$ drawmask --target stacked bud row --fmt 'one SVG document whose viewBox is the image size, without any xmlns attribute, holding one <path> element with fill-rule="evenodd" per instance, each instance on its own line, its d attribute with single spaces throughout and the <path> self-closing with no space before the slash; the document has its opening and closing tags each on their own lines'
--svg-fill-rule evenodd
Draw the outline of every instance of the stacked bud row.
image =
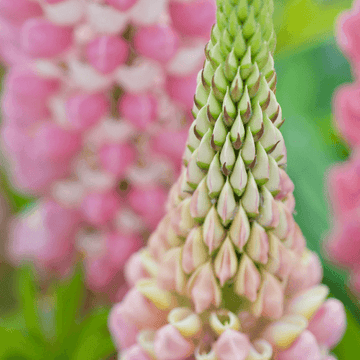
<svg viewBox="0 0 360 360">
<path fill-rule="evenodd" d="M 0 54 L 9 67 L 2 98 L 3 116 L 2 137 L 14 183 L 23 191 L 41 197 L 33 210 L 24 214 L 14 225 L 9 252 L 16 262 L 24 258 L 34 260 L 39 268 L 67 271 L 76 258 L 83 256 L 89 285 L 95 291 L 108 291 L 121 281 L 124 261 L 142 245 L 141 237 L 145 238 L 156 226 L 163 214 L 167 191 L 181 169 L 182 150 L 173 147 L 173 143 L 185 144 L 197 74 L 204 59 L 203 49 L 215 17 L 215 3 L 211 0 L 194 0 L 187 2 L 176 0 L 58 0 L 0 0 L 0 23 L 1 29 Z"/>
<path fill-rule="evenodd" d="M 359 99 L 360 95 L 360 87 L 359 83 L 360 75 L 360 43 L 359 39 L 360 31 L 359 27 L 360 19 L 360 1 L 355 1 L 353 10 L 345 13 L 341 16 L 338 27 L 338 42 L 344 53 L 350 60 L 355 78 L 354 83 L 342 86 L 336 93 L 334 100 L 334 114 L 337 128 L 350 146 L 352 153 L 350 159 L 345 163 L 334 166 L 330 171 L 328 184 L 335 225 L 325 245 L 325 250 L 330 259 L 349 270 L 351 274 L 350 283 L 351 289 L 360 298 L 360 229 L 359 220 L 360 198 L 360 174 L 359 170 L 360 162 L 360 133 L 359 129 L 360 115 Z"/>
<path fill-rule="evenodd" d="M 273 60 L 275 37 L 271 17 L 273 10 L 272 0 L 219 0 L 218 4 L 217 21 L 205 50 L 206 58 L 203 69 L 199 74 L 193 110 L 194 121 L 189 131 L 182 172 L 169 194 L 167 213 L 149 239 L 148 246 L 131 257 L 126 269 L 127 280 L 133 287 L 121 302 L 114 307 L 109 322 L 114 340 L 123 351 L 121 360 L 170 360 L 323 360 L 332 359 L 328 352 L 341 338 L 345 325 L 344 305 L 334 299 L 326 300 L 328 289 L 321 284 L 322 270 L 318 257 L 306 248 L 305 240 L 292 215 L 294 210 L 293 185 L 284 169 L 286 162 L 286 150 L 283 138 L 279 129 L 283 122 L 281 109 L 276 99 L 276 77 Z"/>
</svg>

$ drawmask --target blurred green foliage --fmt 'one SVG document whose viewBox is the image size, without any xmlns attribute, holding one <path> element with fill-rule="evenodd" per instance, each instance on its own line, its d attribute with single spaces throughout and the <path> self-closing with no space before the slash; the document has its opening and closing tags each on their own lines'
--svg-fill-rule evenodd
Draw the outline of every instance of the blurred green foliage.
<svg viewBox="0 0 360 360">
<path fill-rule="evenodd" d="M 30 267 L 25 267 L 17 271 L 16 285 L 18 309 L 0 319 L 0 360 L 92 360 L 107 359 L 116 352 L 107 328 L 108 309 L 104 308 L 86 309 L 86 293 L 82 273 L 78 268 L 73 275 L 64 280 L 52 282 L 51 286 L 45 290 L 38 288 L 38 284 Z"/>
<path fill-rule="evenodd" d="M 295 184 L 296 210 L 296 219 L 302 229 L 311 249 L 321 254 L 321 243 L 332 226 L 326 195 L 326 173 L 331 165 L 347 158 L 349 150 L 339 137 L 332 123 L 331 104 L 333 93 L 337 86 L 352 80 L 349 65 L 338 49 L 333 37 L 334 22 L 340 12 L 351 7 L 352 0 L 275 0 L 275 24 L 278 36 L 276 67 L 279 81 L 277 93 L 286 121 L 282 129 L 288 148 L 288 171 Z M 87 296 L 83 283 L 81 271 L 77 271 L 73 277 L 64 282 L 55 281 L 46 289 L 39 289 L 29 268 L 11 272 L 9 266 L 0 263 L 0 277 L 4 294 L 0 294 L 0 360 L 53 359 L 60 360 L 65 359 L 88 360 L 107 359 L 114 351 L 106 325 L 108 310 L 104 308 L 94 309 L 86 303 Z M 346 286 L 346 274 L 324 260 L 324 281 L 331 289 L 332 294 L 342 300 L 347 308 L 348 328 L 345 337 L 335 351 L 340 360 L 357 360 L 360 337 L 360 304 L 349 292 Z M 11 204 L 13 211 L 17 212 L 32 203 L 34 199 L 19 194 L 12 186 L 4 171 L 0 171 L 0 187 Z M 17 294 L 12 294 L 13 282 L 17 282 Z"/>
</svg>

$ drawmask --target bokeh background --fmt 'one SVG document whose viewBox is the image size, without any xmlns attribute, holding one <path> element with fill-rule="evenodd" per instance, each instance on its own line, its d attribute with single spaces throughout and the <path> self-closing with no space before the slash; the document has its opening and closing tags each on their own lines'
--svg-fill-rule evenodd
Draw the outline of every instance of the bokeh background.
<svg viewBox="0 0 360 360">
<path fill-rule="evenodd" d="M 349 64 L 339 50 L 334 37 L 334 24 L 340 12 L 351 7 L 352 0 L 275 0 L 275 22 L 278 39 L 276 62 L 278 77 L 277 95 L 286 120 L 282 129 L 288 149 L 288 171 L 295 184 L 296 218 L 306 238 L 311 249 L 321 254 L 325 268 L 323 281 L 330 287 L 332 295 L 343 301 L 346 307 L 348 316 L 348 329 L 343 340 L 334 352 L 340 360 L 359 360 L 360 328 L 360 302 L 351 294 L 346 285 L 346 273 L 326 262 L 326 256 L 321 249 L 323 240 L 330 228 L 330 216 L 326 193 L 326 174 L 332 164 L 345 160 L 348 156 L 348 148 L 339 136 L 333 124 L 331 103 L 334 90 L 341 84 L 351 81 L 352 77 Z M 3 248 L 6 240 L 6 226 L 10 215 L 18 212 L 31 205 L 34 199 L 25 197 L 14 190 L 1 167 L 0 182 L 1 199 L 0 234 L 0 360 L 51 359 L 91 360 L 106 359 L 115 359 L 115 352 L 106 326 L 108 307 L 100 302 L 95 305 L 89 301 L 82 283 L 82 272 L 80 266 L 74 276 L 61 282 L 55 281 L 45 289 L 40 287 L 34 276 L 31 268 L 14 269 L 7 263 Z M 0 69 L 1 79 L 5 69 Z"/>
</svg>

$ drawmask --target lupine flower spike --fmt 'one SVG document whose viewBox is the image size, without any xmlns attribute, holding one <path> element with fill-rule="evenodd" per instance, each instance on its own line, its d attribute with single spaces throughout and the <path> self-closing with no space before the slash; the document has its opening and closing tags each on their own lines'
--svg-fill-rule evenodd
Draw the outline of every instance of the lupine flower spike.
<svg viewBox="0 0 360 360">
<path fill-rule="evenodd" d="M 341 15 L 338 27 L 338 42 L 344 53 L 349 59 L 352 66 L 355 79 L 354 83 L 345 85 L 337 90 L 334 100 L 334 110 L 335 124 L 352 150 L 351 158 L 345 163 L 337 165 L 330 170 L 328 184 L 335 225 L 325 244 L 325 251 L 328 257 L 333 261 L 348 269 L 351 273 L 350 286 L 355 294 L 360 298 L 360 223 L 359 219 L 360 201 L 360 110 L 359 104 L 360 94 L 360 26 L 360 0 L 355 2 L 353 10 Z"/>
<path fill-rule="evenodd" d="M 40 198 L 33 209 L 23 214 L 14 222 L 9 249 L 12 261 L 32 260 L 45 275 L 50 269 L 63 275 L 79 258 L 84 260 L 88 287 L 97 292 L 116 292 L 120 287 L 125 262 L 134 251 L 138 250 L 164 214 L 166 194 L 181 170 L 182 148 L 173 147 L 173 143 L 185 144 L 196 82 L 196 76 L 205 57 L 203 50 L 215 19 L 215 0 L 61 0 L 0 0 L 0 57 L 8 66 L 2 99 L 3 119 L 2 133 L 3 147 L 8 156 L 12 182 L 22 191 Z"/>
<path fill-rule="evenodd" d="M 199 72 L 193 112 L 194 121 L 190 129 L 184 156 L 184 166 L 180 176 L 170 192 L 166 214 L 151 237 L 147 246 L 132 256 L 126 267 L 127 278 L 132 287 L 122 302 L 114 306 L 109 321 L 113 339 L 121 351 L 120 359 L 125 360 L 325 360 L 332 358 L 329 352 L 341 338 L 345 327 L 345 315 L 342 303 L 334 299 L 327 300 L 328 288 L 321 284 L 322 270 L 318 257 L 306 248 L 305 240 L 292 215 L 294 210 L 293 185 L 285 171 L 286 151 L 284 140 L 279 129 L 283 123 L 282 110 L 276 99 L 276 77 L 273 58 L 275 35 L 272 22 L 273 4 L 272 0 L 218 0 L 217 22 L 212 30 L 211 39 L 205 49 L 206 59 L 203 70 Z"/>
</svg>

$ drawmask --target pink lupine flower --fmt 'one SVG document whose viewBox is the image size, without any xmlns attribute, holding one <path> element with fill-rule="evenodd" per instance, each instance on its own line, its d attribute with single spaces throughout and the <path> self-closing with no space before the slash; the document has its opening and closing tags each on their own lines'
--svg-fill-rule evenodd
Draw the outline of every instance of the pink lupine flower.
<svg viewBox="0 0 360 360">
<path fill-rule="evenodd" d="M 139 248 L 139 237 L 146 241 L 149 232 L 155 228 L 165 211 L 166 194 L 172 182 L 181 170 L 182 148 L 185 144 L 198 72 L 205 58 L 203 49 L 215 19 L 215 0 L 192 1 L 176 9 L 178 1 L 118 0 L 84 1 L 79 0 L 0 0 L 0 58 L 8 67 L 1 100 L 3 113 L 2 146 L 6 154 L 13 183 L 21 191 L 39 197 L 40 204 L 50 202 L 65 212 L 74 211 L 80 219 L 68 239 L 72 246 L 63 262 L 69 269 L 77 259 L 83 259 L 88 286 L 94 291 L 111 293 L 112 299 L 124 293 L 124 260 Z M 106 234 L 112 234 L 119 239 L 130 239 L 119 244 L 122 251 L 114 247 L 114 254 L 123 255 L 115 267 Z M 182 29 L 180 23 L 187 11 L 194 18 L 187 32 Z M 42 267 L 44 271 L 56 267 L 60 259 L 54 258 L 54 264 L 49 260 Z M 25 244 L 26 232 L 17 231 L 18 244 Z M 42 235 L 44 243 L 52 244 L 51 231 Z M 35 243 L 28 242 L 28 251 L 38 252 Z M 46 212 L 39 210 L 38 215 L 42 222 L 46 222 Z"/>
<path fill-rule="evenodd" d="M 334 109 L 335 125 L 351 148 L 352 152 L 349 160 L 342 164 L 337 164 L 329 171 L 328 190 L 334 217 L 334 226 L 325 243 L 325 253 L 334 262 L 349 270 L 351 274 L 350 279 L 350 285 L 356 294 L 360 294 L 359 289 L 358 270 L 360 266 L 359 226 L 360 202 L 360 188 L 359 145 L 360 133 L 359 129 L 360 117 L 359 99 L 360 93 L 359 74 L 360 54 L 359 50 L 360 32 L 359 22 L 360 16 L 360 3 L 356 0 L 353 10 L 342 15 L 339 22 L 338 31 L 338 41 L 340 46 L 351 61 L 356 79 L 354 83 L 343 86 L 334 94 Z"/>
<path fill-rule="evenodd" d="M 33 261 L 40 271 L 44 271 L 50 267 L 53 270 L 62 272 L 66 271 L 72 260 L 74 246 L 73 237 L 77 229 L 80 219 L 79 214 L 71 209 L 66 209 L 61 207 L 53 201 L 42 201 L 20 218 L 16 219 L 12 226 L 11 239 L 9 253 L 13 261 L 20 263 L 24 260 Z"/>
<path fill-rule="evenodd" d="M 155 360 L 327 360 L 333 347 L 339 342 L 346 328 L 345 311 L 341 303 L 333 299 L 327 300 L 329 289 L 322 283 L 322 267 L 318 256 L 307 249 L 305 240 L 293 216 L 294 209 L 293 184 L 284 169 L 287 161 L 285 143 L 279 129 L 283 123 L 282 112 L 275 95 L 276 81 L 273 59 L 275 36 L 271 21 L 264 23 L 253 14 L 260 14 L 268 19 L 272 13 L 271 0 L 218 3 L 217 22 L 212 30 L 211 39 L 205 49 L 207 58 L 198 76 L 193 109 L 194 120 L 188 133 L 180 176 L 169 192 L 166 211 L 145 247 L 131 257 L 126 267 L 126 278 L 131 289 L 123 301 L 116 305 L 110 315 L 109 323 L 113 338 L 120 352 L 141 357 L 145 355 Z M 126 323 L 131 333 L 130 341 L 117 325 Z"/>
<path fill-rule="evenodd" d="M 336 124 L 339 129 L 344 137 L 349 143 L 352 147 L 358 147 L 360 143 L 360 133 L 359 129 L 360 119 L 360 108 L 359 104 L 360 94 L 360 89 L 358 84 L 344 86 L 338 90 L 335 96 L 334 102 L 335 106 L 335 110 Z"/>
<path fill-rule="evenodd" d="M 360 8 L 359 3 L 355 1 L 354 7 L 352 11 L 343 13 L 339 20 L 338 31 L 338 41 L 340 46 L 353 63 L 355 70 L 358 66 L 360 59 L 360 52 L 359 48 L 360 44 L 360 28 L 359 24 L 360 14 Z"/>
</svg>

